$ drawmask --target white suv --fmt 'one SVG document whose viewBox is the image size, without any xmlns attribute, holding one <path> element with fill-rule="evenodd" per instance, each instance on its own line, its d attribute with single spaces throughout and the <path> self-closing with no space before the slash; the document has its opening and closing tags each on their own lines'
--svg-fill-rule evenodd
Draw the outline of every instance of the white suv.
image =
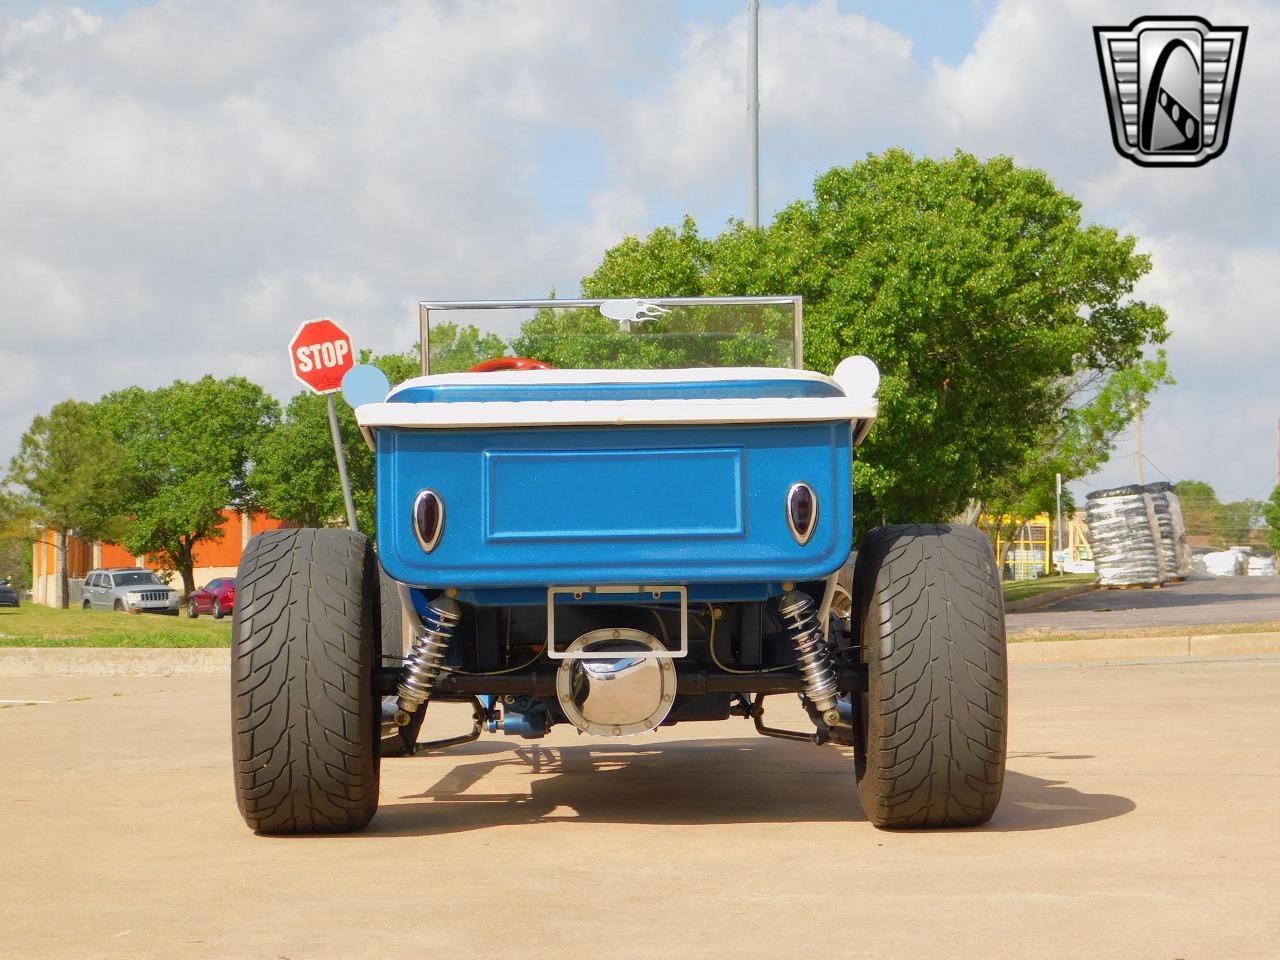
<svg viewBox="0 0 1280 960">
<path fill-rule="evenodd" d="M 162 582 L 153 571 L 139 568 L 116 568 L 90 571 L 84 582 L 82 608 L 112 609 L 132 613 L 153 612 L 177 615 L 179 610 L 179 593 Z"/>
</svg>

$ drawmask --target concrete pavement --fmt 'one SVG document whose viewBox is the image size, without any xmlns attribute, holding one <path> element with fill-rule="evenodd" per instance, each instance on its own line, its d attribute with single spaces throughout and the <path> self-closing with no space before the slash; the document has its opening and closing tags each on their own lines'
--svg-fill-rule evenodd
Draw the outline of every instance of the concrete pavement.
<svg viewBox="0 0 1280 960">
<path fill-rule="evenodd" d="M 229 674 L 229 649 L 41 648 L 0 648 L 0 679 L 39 676 L 169 677 Z M 1116 661 L 1174 657 L 1215 658 L 1280 652 L 1280 631 L 1265 632 L 1192 636 L 1185 633 L 1165 636 L 1128 638 L 1088 637 L 1071 641 L 1027 641 L 1008 644 L 1009 663 L 1072 663 L 1084 661 Z"/>
<path fill-rule="evenodd" d="M 58 702 L 0 708 L 0 957 L 458 957 L 463 951 L 553 957 L 1019 957 L 1270 958 L 1280 937 L 1274 898 L 1280 886 L 1280 658 L 1168 665 L 1015 667 L 1007 791 L 993 823 L 977 831 L 892 834 L 870 828 L 857 807 L 848 752 L 755 737 L 746 721 L 684 725 L 643 739 L 599 742 L 561 730 L 541 742 L 489 737 L 452 753 L 385 763 L 381 812 L 365 834 L 327 838 L 256 838 L 243 827 L 231 796 L 227 683 L 215 677 L 132 678 L 38 677 L 0 679 L 0 699 Z M 455 715 L 434 717 L 438 736 L 465 722 Z M 779 697 L 776 721 L 799 718 Z"/>
<path fill-rule="evenodd" d="M 1197 577 L 1155 589 L 1125 590 L 1101 589 L 1064 599 L 1043 610 L 1007 614 L 1007 627 L 1010 635 L 1033 630 L 1060 633 L 1157 628 L 1166 628 L 1173 634 L 1180 627 L 1195 625 L 1280 621 L 1280 577 Z"/>
</svg>

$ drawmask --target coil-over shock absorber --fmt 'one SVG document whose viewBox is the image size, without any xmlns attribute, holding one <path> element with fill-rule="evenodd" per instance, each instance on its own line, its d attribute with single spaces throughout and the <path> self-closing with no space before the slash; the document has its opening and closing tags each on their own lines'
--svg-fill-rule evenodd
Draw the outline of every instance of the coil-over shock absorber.
<svg viewBox="0 0 1280 960">
<path fill-rule="evenodd" d="M 840 714 L 837 708 L 838 694 L 838 680 L 835 666 L 827 640 L 816 616 L 812 599 L 802 592 L 792 590 L 781 598 L 779 611 L 783 622 L 792 639 L 803 680 L 805 696 L 814 706 L 828 725 L 834 726 L 840 722 Z"/>
<path fill-rule="evenodd" d="M 405 661 L 398 686 L 398 708 L 405 713 L 403 726 L 408 723 L 408 714 L 414 713 L 429 699 L 439 675 L 445 668 L 444 661 L 451 638 L 460 619 L 460 611 L 456 600 L 442 596 L 431 600 L 422 619 L 422 630 L 416 633 L 411 650 Z"/>
</svg>

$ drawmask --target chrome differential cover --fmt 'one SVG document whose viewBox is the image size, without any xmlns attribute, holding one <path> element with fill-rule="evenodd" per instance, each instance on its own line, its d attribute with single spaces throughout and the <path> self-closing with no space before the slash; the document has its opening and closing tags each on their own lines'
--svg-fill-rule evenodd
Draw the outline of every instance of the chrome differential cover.
<svg viewBox="0 0 1280 960">
<path fill-rule="evenodd" d="M 639 734 L 657 728 L 673 707 L 676 684 L 674 665 L 670 659 L 652 656 L 666 649 L 657 638 L 640 630 L 625 628 L 608 628 L 589 632 L 576 639 L 566 651 L 566 659 L 558 669 L 556 682 L 559 704 L 566 716 L 578 729 L 594 735 L 615 737 Z M 607 652 L 617 656 L 589 659 L 574 658 L 574 654 Z"/>
</svg>

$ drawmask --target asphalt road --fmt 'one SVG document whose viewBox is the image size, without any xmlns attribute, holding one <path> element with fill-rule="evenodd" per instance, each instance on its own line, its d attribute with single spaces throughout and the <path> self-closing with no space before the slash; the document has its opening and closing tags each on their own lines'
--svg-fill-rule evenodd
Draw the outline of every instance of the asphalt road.
<svg viewBox="0 0 1280 960">
<path fill-rule="evenodd" d="M 458 752 L 385 764 L 382 809 L 368 832 L 346 838 L 258 838 L 245 830 L 232 800 L 227 687 L 223 679 L 0 678 L 0 700 L 52 700 L 31 706 L 0 705 L 0 956 L 74 958 L 335 957 L 421 958 L 483 956 L 610 958 L 732 957 L 1075 958 L 1272 958 L 1279 940 L 1280 659 L 1156 665 L 1015 668 L 1008 778 L 1003 803 L 989 827 L 966 832 L 886 833 L 870 827 L 859 812 L 847 752 L 755 737 L 745 721 L 688 725 L 626 742 L 593 741 L 561 731 L 540 743 L 489 737 Z"/>
<path fill-rule="evenodd" d="M 1127 590 L 1101 589 L 1064 600 L 1044 609 L 1026 613 L 1007 615 L 1007 628 L 1010 633 L 1039 630 L 1068 633 L 1086 631 L 1168 627 L 1172 633 L 1180 626 L 1273 621 L 1280 621 L 1280 577 L 1235 577 L 1195 578 L 1154 589 Z"/>
</svg>

